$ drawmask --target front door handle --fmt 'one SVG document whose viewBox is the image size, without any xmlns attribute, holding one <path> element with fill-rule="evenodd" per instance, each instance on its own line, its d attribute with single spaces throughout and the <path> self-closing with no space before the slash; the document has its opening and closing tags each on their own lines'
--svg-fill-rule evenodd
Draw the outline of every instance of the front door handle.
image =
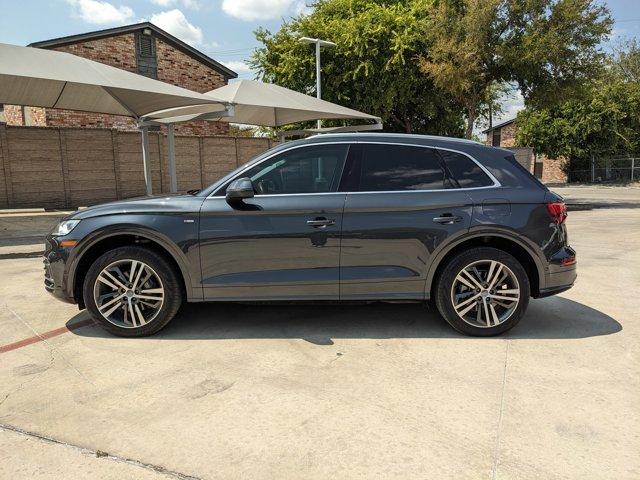
<svg viewBox="0 0 640 480">
<path fill-rule="evenodd" d="M 433 222 L 436 223 L 446 225 L 450 225 L 462 221 L 462 217 L 458 216 L 455 216 L 451 214 L 442 214 L 441 216 L 433 218 Z"/>
<path fill-rule="evenodd" d="M 313 220 L 309 220 L 308 219 L 307 224 L 316 228 L 326 228 L 324 227 L 335 225 L 336 221 L 332 219 L 328 219 L 324 217 L 318 217 Z"/>
</svg>

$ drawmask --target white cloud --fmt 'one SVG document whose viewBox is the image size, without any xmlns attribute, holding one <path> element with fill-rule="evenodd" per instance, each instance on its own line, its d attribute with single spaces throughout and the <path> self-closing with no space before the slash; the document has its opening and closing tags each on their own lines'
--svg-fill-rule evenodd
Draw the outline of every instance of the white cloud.
<svg viewBox="0 0 640 480">
<path fill-rule="evenodd" d="M 200 45 L 203 41 L 203 33 L 200 28 L 190 23 L 181 11 L 177 9 L 158 13 L 151 16 L 150 22 L 165 30 L 181 40 L 191 45 Z"/>
<path fill-rule="evenodd" d="M 233 17 L 246 21 L 265 20 L 278 18 L 289 12 L 292 6 L 298 6 L 300 2 L 293 0 L 223 0 L 222 5 L 222 10 L 227 14 Z"/>
<path fill-rule="evenodd" d="M 67 3 L 73 7 L 73 15 L 88 23 L 100 25 L 111 24 L 123 24 L 129 22 L 134 16 L 134 12 L 129 6 L 115 6 L 109 2 L 96 0 L 67 0 Z"/>
<path fill-rule="evenodd" d="M 200 7 L 199 1 L 197 0 L 181 0 L 184 7 L 190 9 L 194 10 L 198 10 Z"/>
<path fill-rule="evenodd" d="M 308 15 L 312 13 L 313 9 L 313 7 L 309 6 L 308 5 L 306 1 L 302 0 L 301 1 L 297 1 L 294 6 L 294 13 L 297 15 Z"/>
<path fill-rule="evenodd" d="M 190 9 L 197 10 L 200 8 L 200 4 L 198 0 L 150 0 L 154 4 L 165 8 L 181 3 L 183 7 Z"/>
<path fill-rule="evenodd" d="M 222 63 L 226 66 L 240 75 L 248 73 L 251 73 L 251 68 L 245 62 L 241 61 L 230 61 Z"/>
<path fill-rule="evenodd" d="M 494 119 L 494 123 L 496 123 L 508 120 L 515 118 L 517 114 L 520 110 L 524 109 L 524 99 L 519 90 L 516 89 L 514 92 L 508 94 L 502 99 L 503 103 L 503 114 L 498 117 Z"/>
</svg>

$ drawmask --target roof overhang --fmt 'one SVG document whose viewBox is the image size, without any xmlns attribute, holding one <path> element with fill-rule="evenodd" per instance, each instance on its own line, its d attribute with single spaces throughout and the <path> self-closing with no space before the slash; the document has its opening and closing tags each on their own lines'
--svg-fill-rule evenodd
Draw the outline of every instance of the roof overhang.
<svg viewBox="0 0 640 480">
<path fill-rule="evenodd" d="M 159 37 L 179 50 L 222 74 L 226 80 L 239 77 L 237 73 L 174 36 L 158 27 L 150 22 L 142 22 L 140 23 L 90 32 L 30 43 L 29 47 L 49 49 L 77 43 L 111 37 L 144 30 L 149 29 Z"/>
</svg>

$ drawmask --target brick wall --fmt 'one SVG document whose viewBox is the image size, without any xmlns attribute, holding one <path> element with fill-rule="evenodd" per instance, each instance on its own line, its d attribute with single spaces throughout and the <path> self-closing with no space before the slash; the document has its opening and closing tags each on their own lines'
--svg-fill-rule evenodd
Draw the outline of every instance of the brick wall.
<svg viewBox="0 0 640 480">
<path fill-rule="evenodd" d="M 17 127 L 0 125 L 0 208 L 68 208 L 89 205 L 124 198 L 145 195 L 145 188 L 140 133 L 105 129 Z M 254 156 L 273 146 L 273 142 L 266 138 L 240 138 L 223 136 L 201 137 L 175 136 L 176 166 L 179 191 L 205 187 Z M 153 186 L 154 193 L 169 192 L 168 151 L 166 136 L 150 132 L 149 144 Z"/>
<path fill-rule="evenodd" d="M 160 38 L 156 38 L 156 49 L 158 68 L 158 80 L 201 93 L 209 91 L 226 85 L 225 78 L 219 73 L 213 70 L 161 40 Z M 182 135 L 195 135 L 199 136 L 226 135 L 229 131 L 228 124 L 224 122 L 195 121 L 175 125 L 175 133 Z"/>
<path fill-rule="evenodd" d="M 566 183 L 568 180 L 566 172 L 563 170 L 567 162 L 565 158 L 551 159 L 543 156 L 542 160 L 543 164 L 543 174 L 541 180 L 545 183 Z"/>
<path fill-rule="evenodd" d="M 516 130 L 515 123 L 511 123 L 501 128 L 501 147 L 508 148 L 515 146 L 515 138 Z"/>
<path fill-rule="evenodd" d="M 226 85 L 225 78 L 219 73 L 156 37 L 156 48 L 158 67 L 158 80 L 202 93 Z M 53 48 L 55 50 L 69 53 L 135 73 L 137 73 L 135 33 L 127 33 L 110 37 L 71 44 Z M 56 109 L 32 109 L 37 120 L 31 125 L 57 127 L 112 128 L 124 131 L 137 131 L 137 125 L 131 117 Z M 181 135 L 227 135 L 229 130 L 227 123 L 219 122 L 196 121 L 176 125 L 175 132 Z M 20 107 L 6 105 L 5 111 L 7 125 L 25 125 Z"/>
<path fill-rule="evenodd" d="M 566 164 L 566 160 L 562 158 L 558 159 L 552 159 L 542 156 L 538 160 L 542 162 L 542 175 L 541 180 L 545 183 L 567 183 L 567 176 L 563 169 L 564 165 Z M 515 147 L 516 144 L 515 139 L 517 127 L 515 122 L 513 122 L 501 127 L 500 147 L 514 150 L 514 151 L 529 147 Z M 485 145 L 492 145 L 492 130 L 486 134 Z M 535 169 L 535 159 L 532 154 L 529 171 L 534 175 Z"/>
<path fill-rule="evenodd" d="M 24 125 L 23 119 L 22 110 L 20 106 L 10 105 L 4 105 L 4 110 L 5 122 L 9 125 Z"/>
</svg>

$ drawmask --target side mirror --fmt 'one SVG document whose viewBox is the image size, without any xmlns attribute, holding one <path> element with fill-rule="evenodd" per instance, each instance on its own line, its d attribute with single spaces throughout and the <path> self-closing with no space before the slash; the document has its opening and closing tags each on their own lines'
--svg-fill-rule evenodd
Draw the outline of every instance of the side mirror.
<svg viewBox="0 0 640 480">
<path fill-rule="evenodd" d="M 250 178 L 239 178 L 241 179 L 234 180 L 228 187 L 226 191 L 226 199 L 228 203 L 231 203 L 241 201 L 241 200 L 254 197 L 254 188 L 252 182 Z"/>
</svg>

